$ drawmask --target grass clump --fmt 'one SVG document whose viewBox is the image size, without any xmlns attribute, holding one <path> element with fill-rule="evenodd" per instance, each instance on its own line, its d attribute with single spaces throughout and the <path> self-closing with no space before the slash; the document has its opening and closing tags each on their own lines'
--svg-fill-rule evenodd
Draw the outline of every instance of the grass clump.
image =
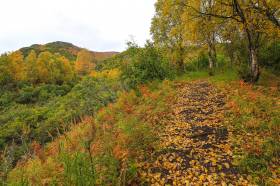
<svg viewBox="0 0 280 186">
<path fill-rule="evenodd" d="M 279 118 L 280 114 L 279 105 L 279 92 L 272 87 L 254 86 L 247 84 L 241 81 L 240 83 L 235 82 L 230 83 L 230 85 L 225 85 L 230 96 L 230 100 L 229 105 L 232 111 L 230 122 L 234 129 L 234 137 L 236 145 L 236 157 L 240 170 L 244 173 L 251 175 L 257 184 L 262 185 L 277 185 L 277 177 L 279 177 L 280 173 L 277 169 L 280 165 L 279 158 L 280 160 L 280 135 L 279 137 L 280 131 Z M 270 88 L 270 92 L 266 90 Z"/>
</svg>

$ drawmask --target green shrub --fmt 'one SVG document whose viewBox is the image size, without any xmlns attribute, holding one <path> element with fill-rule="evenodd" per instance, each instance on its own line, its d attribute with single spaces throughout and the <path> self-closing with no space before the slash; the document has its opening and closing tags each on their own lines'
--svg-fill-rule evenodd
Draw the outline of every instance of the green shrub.
<svg viewBox="0 0 280 186">
<path fill-rule="evenodd" d="M 146 83 L 156 79 L 163 80 L 167 78 L 172 78 L 175 74 L 173 69 L 170 64 L 158 48 L 156 48 L 152 43 L 148 42 L 147 43 L 144 48 L 140 48 L 137 46 L 131 46 L 128 50 L 130 56 L 130 60 L 122 66 L 122 75 L 121 79 L 128 88 L 136 88 L 137 85 Z"/>
<path fill-rule="evenodd" d="M 59 135 L 59 132 L 62 132 L 69 127 L 69 124 L 78 122 L 82 117 L 88 115 L 92 115 L 96 113 L 98 109 L 114 101 L 117 97 L 117 91 L 121 90 L 121 86 L 116 82 L 110 80 L 104 79 L 89 78 L 85 78 L 71 90 L 72 91 L 65 96 L 54 100 L 44 107 L 44 115 L 46 118 L 39 127 L 36 128 L 36 139 L 40 139 L 41 142 L 45 142 L 51 140 L 50 134 L 54 136 Z"/>
<path fill-rule="evenodd" d="M 280 71 L 280 41 L 275 41 L 273 42 L 267 43 L 260 49 L 259 53 L 259 57 L 260 63 L 263 67 L 267 67 L 279 73 Z"/>
<path fill-rule="evenodd" d="M 44 143 L 48 142 L 58 135 L 66 131 L 70 126 L 73 123 L 79 122 L 82 117 L 86 115 L 92 115 L 100 108 L 115 100 L 117 96 L 117 93 L 121 88 L 120 84 L 111 80 L 91 78 L 85 78 L 70 91 L 71 87 L 64 85 L 60 86 L 52 85 L 45 85 L 36 88 L 28 87 L 20 91 L 19 97 L 17 99 L 18 103 L 11 105 L 1 112 L 0 119 L 0 149 L 14 141 L 20 146 L 22 145 L 22 138 L 25 134 L 25 138 L 29 141 L 34 140 Z M 30 105 L 26 103 L 37 103 Z M 3 100 L 1 104 L 6 104 Z"/>
<path fill-rule="evenodd" d="M 185 64 L 185 70 L 188 71 L 198 71 L 208 69 L 209 63 L 208 57 L 205 53 L 201 53 L 198 57 L 189 62 Z"/>
<path fill-rule="evenodd" d="M 7 108 L 9 106 L 11 106 L 13 101 L 14 101 L 15 93 L 14 93 L 10 91 L 5 91 L 2 93 L 1 91 L 0 100 L 0 110 Z"/>
<path fill-rule="evenodd" d="M 249 82 L 251 81 L 251 77 L 252 77 L 250 69 L 248 65 L 249 64 L 246 64 L 242 63 L 238 68 L 238 74 L 239 78 L 245 81 L 245 82 Z"/>
<path fill-rule="evenodd" d="M 98 71 L 108 70 L 118 68 L 120 68 L 124 61 L 128 58 L 129 58 L 128 51 L 125 51 L 113 57 L 105 60 L 103 61 L 98 61 L 97 60 L 95 69 Z"/>
<path fill-rule="evenodd" d="M 10 62 L 7 55 L 1 55 L 0 58 L 0 86 L 3 86 L 13 82 L 12 72 L 7 68 Z"/>
<path fill-rule="evenodd" d="M 217 54 L 217 66 L 219 69 L 223 69 L 227 67 L 228 67 L 229 62 L 228 61 L 225 55 L 221 54 Z"/>
</svg>

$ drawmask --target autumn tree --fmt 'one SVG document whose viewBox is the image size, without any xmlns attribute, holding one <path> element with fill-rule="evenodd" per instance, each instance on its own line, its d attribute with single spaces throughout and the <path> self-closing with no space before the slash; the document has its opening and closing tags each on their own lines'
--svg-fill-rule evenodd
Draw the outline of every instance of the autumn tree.
<svg viewBox="0 0 280 186">
<path fill-rule="evenodd" d="M 13 75 L 9 67 L 9 64 L 10 62 L 8 57 L 7 54 L 4 54 L 0 56 L 0 85 L 5 85 L 12 82 L 13 80 Z"/>
<path fill-rule="evenodd" d="M 219 28 L 216 23 L 216 19 L 212 18 L 213 17 L 207 15 L 199 16 L 190 9 L 187 5 L 185 0 L 172 0 L 167 1 L 159 0 L 156 4 L 156 14 L 153 20 L 151 28 L 151 32 L 154 40 L 157 45 L 166 49 L 172 61 L 175 61 L 180 69 L 184 69 L 184 60 L 187 49 L 190 45 L 202 46 L 207 46 L 208 50 L 209 68 L 212 70 L 216 65 L 216 47 L 218 32 Z M 192 5 L 200 10 L 207 9 L 212 6 L 214 0 L 207 0 L 202 3 L 199 1 L 194 1 Z"/>
<path fill-rule="evenodd" d="M 88 75 L 93 69 L 95 65 L 95 59 L 92 53 L 89 51 L 85 49 L 83 49 L 78 53 L 77 58 L 75 64 L 75 71 L 76 71 L 78 75 L 82 76 L 83 75 Z"/>
<path fill-rule="evenodd" d="M 182 4 L 183 0 L 178 0 L 174 1 L 170 0 L 166 1 L 167 0 L 158 0 L 155 5 L 156 13 L 152 21 L 151 30 L 152 35 L 154 41 L 157 46 L 163 48 L 167 53 L 172 62 L 176 64 L 179 70 L 183 70 L 184 66 L 184 55 L 186 47 L 186 43 L 183 39 L 183 34 L 184 36 L 183 29 L 184 25 L 182 23 L 182 15 L 184 11 L 184 7 Z"/>
<path fill-rule="evenodd" d="M 182 16 L 182 23 L 184 26 L 184 40 L 185 40 L 189 43 L 201 46 L 206 46 L 208 50 L 208 57 L 210 73 L 212 74 L 214 68 L 217 64 L 216 44 L 219 37 L 219 31 L 223 25 L 224 24 L 217 24 L 217 20 L 208 15 L 199 15 L 187 6 L 186 1 L 181 5 L 185 7 L 184 12 Z M 192 5 L 196 8 L 204 12 L 208 9 L 212 10 L 211 8 L 213 5 L 214 0 L 205 0 L 201 1 L 193 1 Z"/>
<path fill-rule="evenodd" d="M 36 83 L 38 80 L 38 72 L 36 66 L 37 68 L 36 60 L 37 62 L 37 56 L 35 51 L 33 50 L 32 49 L 25 59 L 26 69 L 26 73 L 28 81 L 30 81 L 32 83 Z"/>
<path fill-rule="evenodd" d="M 52 55 L 50 52 L 43 52 L 39 54 L 36 63 L 36 70 L 38 73 L 38 81 L 41 83 L 45 83 L 50 82 L 49 79 L 51 79 L 50 74 L 50 66 Z"/>
<path fill-rule="evenodd" d="M 233 67 L 233 65 L 240 66 L 245 62 L 247 63 L 248 59 L 247 60 L 248 53 L 246 45 L 246 37 L 243 32 L 238 26 L 234 25 L 227 24 L 225 28 L 221 31 L 223 36 L 223 40 L 228 42 L 225 42 L 224 45 L 224 53 L 229 57 L 230 61 L 230 66 Z"/>
<path fill-rule="evenodd" d="M 71 81 L 74 77 L 74 69 L 69 60 L 66 58 L 58 54 L 53 54 L 49 52 L 44 52 L 40 53 L 36 62 L 36 71 L 38 74 L 38 79 L 40 83 L 52 83 L 61 84 L 65 82 Z"/>
<path fill-rule="evenodd" d="M 267 9 L 267 7 L 273 7 L 273 5 L 279 5 L 279 1 L 275 0 L 268 1 L 264 0 L 252 0 L 248 1 L 234 0 L 216 0 L 207 8 L 202 11 L 202 10 L 194 6 L 197 2 L 197 0 L 191 0 L 187 2 L 187 7 L 191 8 L 199 16 L 208 16 L 222 20 L 226 21 L 230 24 L 234 24 L 238 26 L 242 30 L 246 36 L 248 50 L 249 56 L 250 75 L 249 82 L 256 82 L 259 78 L 260 73 L 259 66 L 258 54 L 258 50 L 260 46 L 260 39 L 264 34 L 269 35 L 273 33 L 279 33 L 279 28 L 272 25 L 276 25 L 269 17 L 269 22 L 268 19 L 269 15 L 262 12 L 262 9 L 272 10 L 271 8 Z M 277 16 L 275 13 L 272 15 Z M 199 1 L 203 2 L 204 0 Z M 276 19 L 279 20 L 279 18 Z"/>
<path fill-rule="evenodd" d="M 13 52 L 10 54 L 8 56 L 10 63 L 9 61 L 8 67 L 10 70 L 13 76 L 13 79 L 16 81 L 21 81 L 25 80 L 26 76 L 26 70 L 24 62 L 24 58 L 23 54 L 19 51 L 15 51 L 17 52 Z"/>
<path fill-rule="evenodd" d="M 257 1 L 252 3 L 252 8 L 254 9 L 264 16 L 270 21 L 277 27 L 280 28 L 280 18 L 279 20 L 280 14 L 280 5 L 279 1 L 275 0 L 260 0 L 262 1 Z"/>
<path fill-rule="evenodd" d="M 55 65 L 53 67 L 54 70 L 56 70 L 56 74 L 55 79 L 56 83 L 68 82 L 74 79 L 75 76 L 74 67 L 69 60 L 65 57 L 60 55 L 56 55 L 55 58 Z"/>
</svg>

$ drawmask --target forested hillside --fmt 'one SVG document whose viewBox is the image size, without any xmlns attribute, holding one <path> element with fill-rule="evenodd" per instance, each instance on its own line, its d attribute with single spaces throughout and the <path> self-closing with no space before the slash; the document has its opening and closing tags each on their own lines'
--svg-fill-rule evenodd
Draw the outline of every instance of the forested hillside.
<svg viewBox="0 0 280 186">
<path fill-rule="evenodd" d="M 67 58 L 72 61 L 74 61 L 77 57 L 78 54 L 83 48 L 78 47 L 70 43 L 58 41 L 50 43 L 48 43 L 43 45 L 35 44 L 29 47 L 26 47 L 19 49 L 25 57 L 33 50 L 37 54 L 48 51 L 49 52 L 54 53 L 58 53 L 63 56 Z M 90 52 L 95 59 L 99 61 L 104 59 L 109 58 L 119 53 L 117 52 L 98 52 L 90 51 Z"/>
<path fill-rule="evenodd" d="M 238 185 L 280 185 L 280 179 L 280 2 L 276 0 L 249 1 L 233 0 L 216 1 L 212 0 L 157 0 L 151 27 L 152 41 L 147 41 L 143 48 L 133 41 L 128 41 L 126 50 L 120 53 L 111 52 L 99 53 L 80 48 L 68 43 L 56 42 L 43 45 L 34 45 L 1 55 L 0 63 L 0 179 L 3 185 Z"/>
<path fill-rule="evenodd" d="M 92 114 L 105 105 L 116 98 L 116 92 L 118 85 L 101 78 L 97 79 L 84 77 L 92 73 L 96 64 L 114 53 L 100 53 L 101 57 L 95 57 L 95 53 L 87 50 L 76 47 L 70 44 L 60 42 L 56 42 L 41 46 L 37 45 L 21 49 L 17 51 L 1 55 L 0 60 L 0 94 L 0 129 L 0 148 L 2 153 L 12 153 L 9 157 L 9 161 L 7 165 L 1 160 L 3 171 L 8 170 L 14 166 L 21 158 L 27 158 L 30 151 L 30 144 L 34 141 L 43 144 L 52 140 L 60 134 L 67 130 L 71 125 L 79 122 L 83 116 Z"/>
</svg>

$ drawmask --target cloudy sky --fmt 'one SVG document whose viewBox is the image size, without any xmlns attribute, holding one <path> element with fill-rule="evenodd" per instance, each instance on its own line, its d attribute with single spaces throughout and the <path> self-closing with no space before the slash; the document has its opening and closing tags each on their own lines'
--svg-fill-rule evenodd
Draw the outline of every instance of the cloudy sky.
<svg viewBox="0 0 280 186">
<path fill-rule="evenodd" d="M 132 35 L 139 44 L 143 44 L 145 40 L 150 38 L 149 30 L 151 19 L 154 13 L 154 6 L 155 0 L 1 0 L 1 8 L 0 15 L 1 19 L 0 40 L 0 53 L 16 50 L 24 46 L 28 46 L 35 43 L 41 44 L 54 41 L 63 41 L 70 42 L 78 46 L 98 51 L 121 51 L 125 49 L 127 40 L 129 40 Z"/>
</svg>

